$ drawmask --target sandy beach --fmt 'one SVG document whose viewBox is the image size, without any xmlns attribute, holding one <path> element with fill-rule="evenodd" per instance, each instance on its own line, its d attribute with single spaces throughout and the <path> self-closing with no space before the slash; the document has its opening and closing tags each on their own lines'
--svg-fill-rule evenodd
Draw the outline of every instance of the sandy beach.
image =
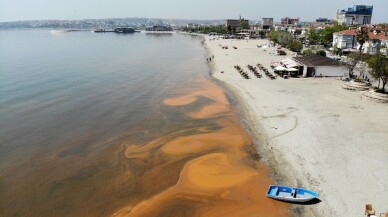
<svg viewBox="0 0 388 217">
<path fill-rule="evenodd" d="M 371 203 L 377 214 L 388 212 L 388 105 L 376 103 L 361 98 L 361 93 L 342 89 L 343 82 L 334 78 L 310 78 L 288 79 L 279 78 L 272 80 L 265 77 L 257 78 L 247 69 L 247 64 L 255 66 L 259 63 L 270 70 L 270 61 L 278 61 L 286 57 L 275 55 L 275 47 L 263 48 L 258 48 L 257 45 L 269 44 L 268 40 L 232 40 L 228 39 L 208 40 L 216 38 L 205 36 L 205 45 L 209 52 L 209 57 L 215 56 L 210 63 L 213 77 L 219 80 L 238 97 L 243 111 L 246 107 L 244 114 L 247 125 L 255 141 L 256 148 L 269 168 L 275 184 L 297 186 L 317 191 L 320 195 L 321 202 L 311 205 L 293 205 L 291 209 L 295 215 L 310 216 L 364 216 L 365 204 Z M 250 74 L 251 79 L 244 79 L 233 66 L 238 65 Z M 292 52 L 287 52 L 287 57 L 295 56 Z M 221 48 L 228 45 L 229 49 Z"/>
</svg>

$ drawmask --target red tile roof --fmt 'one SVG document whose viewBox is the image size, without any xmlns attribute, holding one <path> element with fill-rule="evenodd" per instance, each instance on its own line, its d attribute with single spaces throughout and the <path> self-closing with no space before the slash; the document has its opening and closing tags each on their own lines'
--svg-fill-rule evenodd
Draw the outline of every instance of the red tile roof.
<svg viewBox="0 0 388 217">
<path fill-rule="evenodd" d="M 388 40 L 388 33 L 382 32 L 376 34 L 373 32 L 368 32 L 369 39 L 375 39 L 384 40 Z M 355 29 L 351 29 L 349 30 L 345 30 L 338 32 L 337 32 L 333 34 L 340 35 L 353 35 L 353 36 L 357 35 L 357 30 Z"/>
<path fill-rule="evenodd" d="M 356 30 L 357 29 L 351 29 L 349 30 L 344 30 L 339 32 L 335 32 L 334 34 L 341 35 L 357 35 Z"/>
<path fill-rule="evenodd" d="M 370 32 L 368 33 L 369 39 L 377 39 L 384 40 L 388 40 L 388 33 L 381 32 L 376 34 L 372 33 L 374 32 Z"/>
</svg>

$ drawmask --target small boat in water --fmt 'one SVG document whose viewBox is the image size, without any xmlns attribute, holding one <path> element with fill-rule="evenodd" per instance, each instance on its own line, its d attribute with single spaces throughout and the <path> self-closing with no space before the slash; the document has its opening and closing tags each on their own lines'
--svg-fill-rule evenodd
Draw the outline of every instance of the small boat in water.
<svg viewBox="0 0 388 217">
<path fill-rule="evenodd" d="M 114 32 L 117 33 L 133 33 L 136 31 L 132 28 L 126 27 L 118 27 L 114 29 Z"/>
<path fill-rule="evenodd" d="M 130 33 L 141 32 L 132 28 L 126 27 L 118 27 L 114 29 L 99 29 L 92 31 L 95 33 L 106 33 L 111 32 L 118 33 L 122 33 L 127 34 L 125 33 Z"/>
<path fill-rule="evenodd" d="M 99 29 L 98 29 L 93 31 L 95 33 L 101 33 L 114 32 L 114 30 Z"/>
<path fill-rule="evenodd" d="M 295 188 L 284 186 L 280 186 L 270 185 L 266 195 L 267 195 L 267 197 L 279 200 L 291 202 L 305 202 L 318 198 L 319 195 L 316 192 L 300 188 Z"/>
</svg>

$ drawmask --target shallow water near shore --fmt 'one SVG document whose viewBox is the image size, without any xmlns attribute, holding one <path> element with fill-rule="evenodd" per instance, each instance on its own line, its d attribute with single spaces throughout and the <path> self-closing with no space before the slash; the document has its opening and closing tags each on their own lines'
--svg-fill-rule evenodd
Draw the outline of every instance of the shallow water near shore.
<svg viewBox="0 0 388 217">
<path fill-rule="evenodd" d="M 0 216 L 245 216 L 250 215 L 285 216 L 287 208 L 285 204 L 267 199 L 264 193 L 271 182 L 265 165 L 257 159 L 251 139 L 241 127 L 238 114 L 226 96 L 224 90 L 207 78 L 209 69 L 206 63 L 206 51 L 200 44 L 201 38 L 178 34 L 164 35 L 151 35 L 140 33 L 130 35 L 98 34 L 87 32 L 61 33 L 63 32 L 43 31 L 0 31 L 0 91 L 0 142 Z"/>
</svg>

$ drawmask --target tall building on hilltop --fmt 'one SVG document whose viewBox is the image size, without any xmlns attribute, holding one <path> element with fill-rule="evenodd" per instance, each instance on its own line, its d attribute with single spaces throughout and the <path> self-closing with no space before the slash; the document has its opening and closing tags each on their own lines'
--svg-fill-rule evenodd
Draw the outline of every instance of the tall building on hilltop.
<svg viewBox="0 0 388 217">
<path fill-rule="evenodd" d="M 317 24 L 318 23 L 327 24 L 331 24 L 332 22 L 333 21 L 327 18 L 320 18 L 316 19 Z"/>
<path fill-rule="evenodd" d="M 294 18 L 284 17 L 286 18 L 281 18 L 281 24 L 284 25 L 290 25 L 295 24 L 299 22 L 299 18 Z"/>
<path fill-rule="evenodd" d="M 262 28 L 265 29 L 271 29 L 273 26 L 273 18 L 262 18 L 261 25 L 262 23 Z"/>
<path fill-rule="evenodd" d="M 225 20 L 225 27 L 229 27 L 233 30 L 231 31 L 236 31 L 237 29 L 241 27 L 241 25 L 245 24 L 245 25 L 249 26 L 249 20 L 245 19 L 240 17 L 239 19 L 229 19 Z"/>
<path fill-rule="evenodd" d="M 337 11 L 337 15 L 336 20 L 340 23 L 348 25 L 362 25 L 371 24 L 373 10 L 373 6 L 361 5 L 355 5 L 351 8 L 346 9 L 339 11 Z"/>
</svg>

